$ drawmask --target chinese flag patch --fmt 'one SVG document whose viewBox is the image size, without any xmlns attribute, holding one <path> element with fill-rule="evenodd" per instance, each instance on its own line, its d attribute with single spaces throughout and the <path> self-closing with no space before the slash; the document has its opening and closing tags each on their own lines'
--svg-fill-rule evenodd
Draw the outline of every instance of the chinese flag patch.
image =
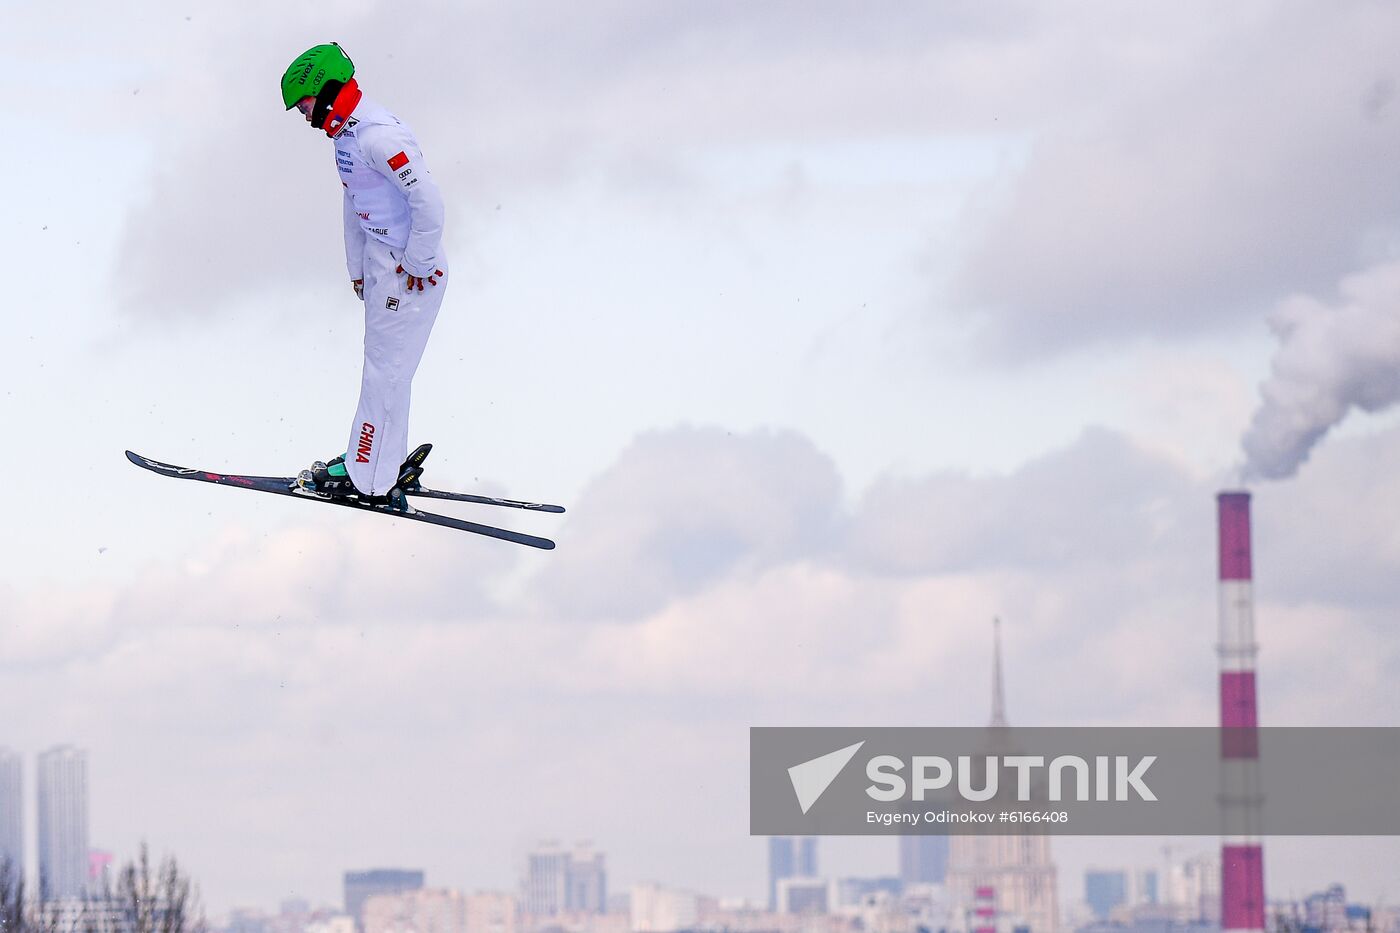
<svg viewBox="0 0 1400 933">
<path fill-rule="evenodd" d="M 401 151 L 387 160 L 387 163 L 390 169 L 396 171 L 400 169 L 410 161 L 405 152 Z"/>
</svg>

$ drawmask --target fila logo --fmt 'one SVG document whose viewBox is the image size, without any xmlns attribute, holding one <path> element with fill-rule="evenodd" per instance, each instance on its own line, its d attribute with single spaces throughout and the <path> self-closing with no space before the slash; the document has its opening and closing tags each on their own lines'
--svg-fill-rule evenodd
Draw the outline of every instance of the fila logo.
<svg viewBox="0 0 1400 933">
<path fill-rule="evenodd" d="M 387 297 L 385 308 L 390 311 L 396 311 L 399 305 L 399 299 L 395 297 Z"/>
<path fill-rule="evenodd" d="M 362 424 L 356 459 L 356 463 L 370 463 L 369 455 L 372 451 L 374 440 L 375 428 L 373 424 L 366 422 Z"/>
</svg>

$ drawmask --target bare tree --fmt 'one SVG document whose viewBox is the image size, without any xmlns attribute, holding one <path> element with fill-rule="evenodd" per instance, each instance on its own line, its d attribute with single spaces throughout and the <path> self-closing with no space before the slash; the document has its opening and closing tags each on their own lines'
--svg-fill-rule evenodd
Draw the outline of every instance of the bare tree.
<svg viewBox="0 0 1400 933">
<path fill-rule="evenodd" d="M 23 876 L 19 866 L 13 862 L 9 856 L 0 856 L 0 933 L 26 933 L 26 917 L 24 899 L 24 885 Z"/>
<path fill-rule="evenodd" d="M 26 885 L 21 863 L 6 857 L 0 857 L 0 933 L 56 933 L 58 925 L 58 914 L 43 903 L 42 898 L 35 898 Z"/>
<path fill-rule="evenodd" d="M 109 925 L 93 933 L 206 933 L 207 925 L 197 891 L 190 878 L 184 874 L 173 856 L 166 856 L 157 868 L 152 866 L 147 845 L 143 842 L 136 860 L 125 864 L 118 872 L 115 890 L 107 882 L 104 886 L 105 919 Z"/>
<path fill-rule="evenodd" d="M 110 876 L 104 877 L 100 889 L 92 890 L 79 901 L 47 901 L 42 898 L 25 901 L 23 879 L 0 863 L 0 933 L 207 933 L 207 925 L 195 886 L 171 855 L 164 858 L 158 867 L 152 866 L 147 845 L 142 843 L 137 859 L 122 866 L 117 873 L 115 887 Z"/>
</svg>

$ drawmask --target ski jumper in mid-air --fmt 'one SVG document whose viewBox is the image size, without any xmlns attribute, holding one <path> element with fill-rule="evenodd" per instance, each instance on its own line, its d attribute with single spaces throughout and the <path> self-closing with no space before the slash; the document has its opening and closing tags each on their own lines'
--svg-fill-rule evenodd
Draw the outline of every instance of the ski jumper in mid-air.
<svg viewBox="0 0 1400 933">
<path fill-rule="evenodd" d="M 365 305 L 364 357 L 360 395 L 345 454 L 314 464 L 295 478 L 213 472 L 158 461 L 127 449 L 128 461 L 158 475 L 257 491 L 403 518 L 545 550 L 554 549 L 554 541 L 536 535 L 415 508 L 409 499 L 441 500 L 537 512 L 564 513 L 558 505 L 428 488 L 419 481 L 431 444 L 422 444 L 407 455 L 408 420 L 411 384 L 446 291 L 447 262 L 442 245 L 445 206 L 413 133 L 392 114 L 360 93 L 352 61 L 335 42 L 312 47 L 296 59 L 282 76 L 281 91 L 287 111 L 297 107 L 311 125 L 333 139 L 336 164 L 343 187 L 346 259 L 353 290 Z"/>
<path fill-rule="evenodd" d="M 359 399 L 345 455 L 312 466 L 310 481 L 315 491 L 334 496 L 355 495 L 368 502 L 386 502 L 401 484 L 416 482 L 416 473 L 406 464 L 411 384 L 446 291 L 447 261 L 442 243 L 445 211 L 441 194 L 428 170 L 414 133 L 385 108 L 363 96 L 354 77 L 354 64 L 337 43 L 309 48 L 290 65 L 280 83 L 286 109 L 298 108 L 313 128 L 321 130 L 333 141 L 336 164 L 343 187 L 345 248 L 348 272 L 356 295 L 365 303 L 364 361 Z"/>
</svg>

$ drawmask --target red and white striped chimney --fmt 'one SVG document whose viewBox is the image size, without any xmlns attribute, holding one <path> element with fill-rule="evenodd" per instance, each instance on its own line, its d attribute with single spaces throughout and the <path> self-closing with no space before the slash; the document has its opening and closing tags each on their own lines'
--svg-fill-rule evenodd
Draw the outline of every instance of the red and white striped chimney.
<svg viewBox="0 0 1400 933">
<path fill-rule="evenodd" d="M 996 905 L 996 889 L 991 886 L 979 886 L 975 887 L 974 916 L 971 926 L 971 933 L 997 933 L 998 927 L 998 919 Z"/>
<path fill-rule="evenodd" d="M 1219 564 L 1219 621 L 1221 764 L 1223 834 L 1221 857 L 1221 926 L 1223 933 L 1263 933 L 1265 926 L 1261 833 L 1261 796 L 1259 776 L 1255 666 L 1257 647 L 1254 636 L 1250 512 L 1250 494 L 1242 490 L 1218 494 Z"/>
</svg>

